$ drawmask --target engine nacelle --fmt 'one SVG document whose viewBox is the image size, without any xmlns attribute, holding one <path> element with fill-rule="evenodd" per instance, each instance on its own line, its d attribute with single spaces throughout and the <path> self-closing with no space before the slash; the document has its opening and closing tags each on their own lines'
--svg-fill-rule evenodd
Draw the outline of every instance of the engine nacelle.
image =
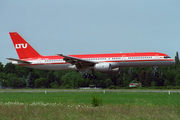
<svg viewBox="0 0 180 120">
<path fill-rule="evenodd" d="M 95 65 L 94 68 L 95 71 L 103 72 L 107 72 L 111 71 L 111 64 L 109 63 L 99 63 Z"/>
<path fill-rule="evenodd" d="M 109 72 L 105 72 L 103 73 L 112 74 L 119 74 L 121 69 L 119 68 L 115 68 L 113 70 L 112 68 Z"/>
</svg>

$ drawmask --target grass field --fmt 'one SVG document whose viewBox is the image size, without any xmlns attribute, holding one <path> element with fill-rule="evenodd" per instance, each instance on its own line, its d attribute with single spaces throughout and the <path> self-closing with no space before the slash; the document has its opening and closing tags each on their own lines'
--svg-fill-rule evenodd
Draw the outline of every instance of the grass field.
<svg viewBox="0 0 180 120">
<path fill-rule="evenodd" d="M 170 95 L 166 93 L 107 93 L 99 93 L 81 92 L 83 93 L 75 92 L 76 93 L 66 92 L 54 93 L 48 92 L 47 94 L 43 93 L 20 93 L 14 92 L 16 93 L 7 92 L 9 93 L 0 93 L 0 119 L 38 119 L 36 120 L 43 119 L 85 119 L 143 119 L 141 120 L 148 119 L 163 119 L 161 120 L 168 119 L 180 119 L 180 93 L 171 93 Z M 91 101 L 92 95 L 98 96 L 102 97 L 103 105 L 99 107 L 91 107 Z"/>
</svg>

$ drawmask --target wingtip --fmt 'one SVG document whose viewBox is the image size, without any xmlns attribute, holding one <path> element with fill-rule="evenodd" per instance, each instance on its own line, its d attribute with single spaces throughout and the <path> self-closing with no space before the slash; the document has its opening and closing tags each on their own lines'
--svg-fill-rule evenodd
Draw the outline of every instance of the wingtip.
<svg viewBox="0 0 180 120">
<path fill-rule="evenodd" d="M 5 59 L 11 60 L 13 58 L 7 58 Z"/>
</svg>

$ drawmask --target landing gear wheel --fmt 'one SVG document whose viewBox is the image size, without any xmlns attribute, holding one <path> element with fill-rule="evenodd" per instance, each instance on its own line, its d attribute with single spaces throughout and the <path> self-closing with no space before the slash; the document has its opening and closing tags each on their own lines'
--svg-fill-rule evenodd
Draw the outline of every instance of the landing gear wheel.
<svg viewBox="0 0 180 120">
<path fill-rule="evenodd" d="M 94 71 L 92 71 L 92 75 L 86 73 L 82 76 L 84 80 L 85 79 L 88 78 L 90 80 L 98 78 L 94 75 Z"/>
<path fill-rule="evenodd" d="M 87 74 L 88 79 L 91 80 L 92 78 L 93 77 L 89 74 Z"/>
<path fill-rule="evenodd" d="M 83 77 L 84 79 L 87 78 L 87 75 L 84 74 Z"/>
<path fill-rule="evenodd" d="M 91 75 L 89 74 L 87 74 L 88 79 Z"/>
</svg>

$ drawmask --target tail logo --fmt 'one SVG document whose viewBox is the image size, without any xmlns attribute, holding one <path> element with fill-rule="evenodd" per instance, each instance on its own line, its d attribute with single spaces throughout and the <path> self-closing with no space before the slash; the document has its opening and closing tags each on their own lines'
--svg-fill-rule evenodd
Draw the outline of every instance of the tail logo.
<svg viewBox="0 0 180 120">
<path fill-rule="evenodd" d="M 25 44 L 15 44 L 15 48 L 18 49 L 25 48 L 23 49 L 27 48 L 27 43 Z"/>
</svg>

